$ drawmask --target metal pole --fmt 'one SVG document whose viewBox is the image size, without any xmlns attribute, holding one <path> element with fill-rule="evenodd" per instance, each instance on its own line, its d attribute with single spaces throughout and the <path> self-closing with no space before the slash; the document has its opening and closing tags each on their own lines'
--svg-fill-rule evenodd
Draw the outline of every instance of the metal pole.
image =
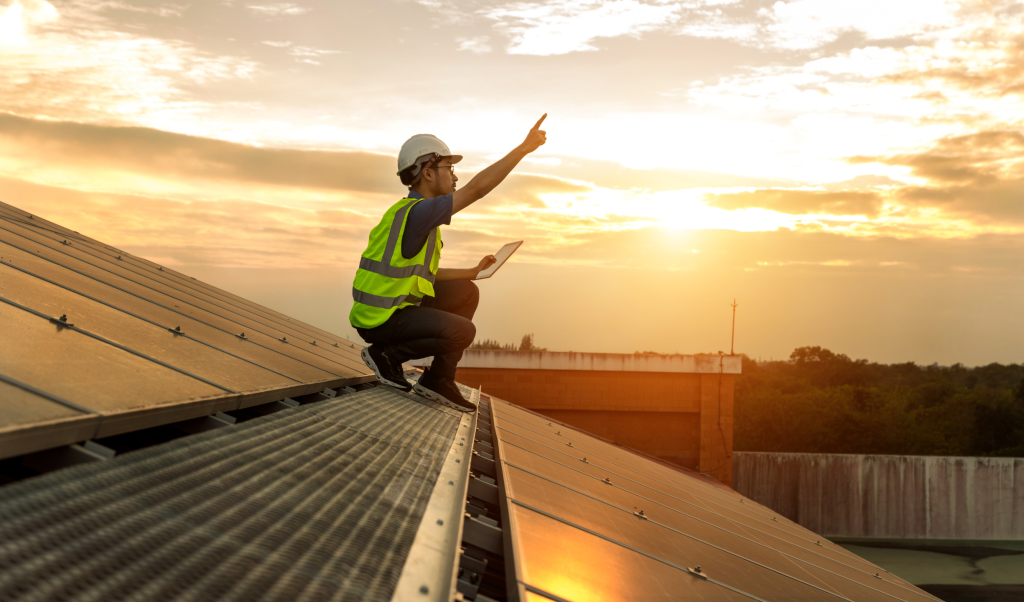
<svg viewBox="0 0 1024 602">
<path fill-rule="evenodd" d="M 731 306 L 733 310 L 732 321 L 732 334 L 730 350 L 730 355 L 734 355 L 735 326 L 735 320 L 736 308 L 738 305 L 734 299 L 733 304 L 732 302 Z"/>
</svg>

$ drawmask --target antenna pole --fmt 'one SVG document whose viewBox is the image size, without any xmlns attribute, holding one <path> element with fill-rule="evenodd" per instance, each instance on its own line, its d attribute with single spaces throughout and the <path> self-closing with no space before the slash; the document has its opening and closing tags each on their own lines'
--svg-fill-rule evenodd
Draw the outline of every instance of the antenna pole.
<svg viewBox="0 0 1024 602">
<path fill-rule="evenodd" d="M 732 320 L 732 333 L 730 351 L 730 355 L 734 355 L 735 326 L 735 321 L 736 309 L 738 305 L 734 299 L 733 303 L 731 305 L 733 311 Z"/>
</svg>

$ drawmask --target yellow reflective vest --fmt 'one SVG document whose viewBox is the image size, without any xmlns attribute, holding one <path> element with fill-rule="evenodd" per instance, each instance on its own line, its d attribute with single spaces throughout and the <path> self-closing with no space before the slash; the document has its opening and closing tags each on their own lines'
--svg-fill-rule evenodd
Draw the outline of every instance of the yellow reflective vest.
<svg viewBox="0 0 1024 602">
<path fill-rule="evenodd" d="M 350 322 L 354 327 L 367 329 L 379 326 L 388 320 L 397 309 L 420 304 L 424 296 L 434 296 L 433 286 L 438 268 L 442 244 L 440 228 L 435 228 L 429 235 L 425 244 L 414 257 L 407 259 L 402 256 L 401 243 L 410 209 L 422 199 L 404 198 L 391 207 L 384 215 L 379 223 L 370 233 L 368 246 L 362 254 L 353 287 L 353 305 L 350 315 Z"/>
</svg>

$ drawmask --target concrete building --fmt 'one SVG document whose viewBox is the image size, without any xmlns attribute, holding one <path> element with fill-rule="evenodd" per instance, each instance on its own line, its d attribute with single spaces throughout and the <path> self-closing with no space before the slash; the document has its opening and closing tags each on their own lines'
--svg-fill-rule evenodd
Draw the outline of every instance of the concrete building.
<svg viewBox="0 0 1024 602">
<path fill-rule="evenodd" d="M 580 429 L 678 465 L 703 472 L 730 486 L 732 482 L 734 379 L 741 370 L 740 356 L 607 354 L 563 352 L 524 352 L 493 350 L 467 350 L 457 372 L 458 381 Z M 416 365 L 428 365 L 432 358 L 411 362 Z"/>
</svg>

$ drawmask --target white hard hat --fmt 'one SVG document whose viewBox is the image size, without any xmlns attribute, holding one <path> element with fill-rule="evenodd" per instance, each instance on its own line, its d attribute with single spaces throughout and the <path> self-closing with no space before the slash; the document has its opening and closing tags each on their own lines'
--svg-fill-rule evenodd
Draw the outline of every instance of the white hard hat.
<svg viewBox="0 0 1024 602">
<path fill-rule="evenodd" d="M 453 155 L 445 144 L 435 136 L 428 134 L 418 134 L 407 140 L 402 146 L 398 156 L 398 174 L 411 166 L 416 165 L 418 160 L 426 156 L 450 157 L 452 165 L 464 158 L 460 155 Z"/>
</svg>

